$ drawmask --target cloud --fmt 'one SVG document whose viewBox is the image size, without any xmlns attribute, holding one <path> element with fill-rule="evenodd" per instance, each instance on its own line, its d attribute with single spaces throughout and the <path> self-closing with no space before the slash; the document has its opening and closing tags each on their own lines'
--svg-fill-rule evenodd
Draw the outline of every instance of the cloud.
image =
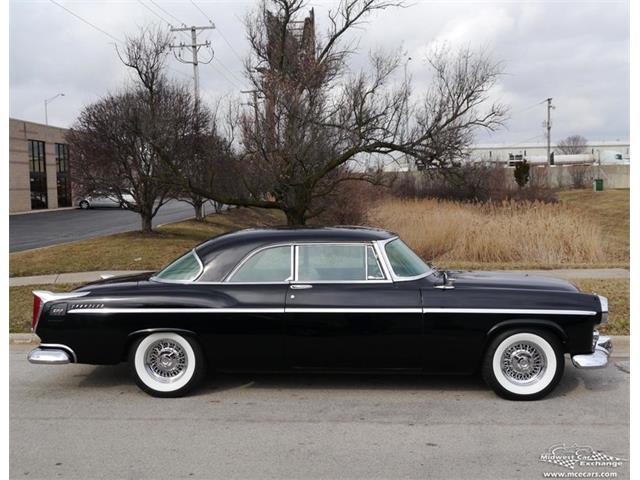
<svg viewBox="0 0 640 480">
<path fill-rule="evenodd" d="M 554 97 L 552 136 L 556 140 L 575 133 L 594 139 L 627 138 L 629 133 L 629 3 L 622 1 L 578 2 L 460 1 L 417 1 L 407 8 L 392 9 L 377 13 L 348 37 L 359 42 L 360 51 L 351 60 L 352 69 L 366 68 L 369 49 L 403 50 L 411 60 L 406 62 L 417 92 L 429 88 L 430 72 L 424 58 L 433 46 L 446 42 L 449 46 L 488 49 L 494 59 L 503 61 L 505 73 L 491 97 L 510 106 L 512 114 L 506 129 L 491 135 L 479 132 L 478 141 L 511 143 L 542 134 L 541 122 L 546 118 L 545 98 Z M 84 105 L 117 88 L 127 80 L 127 73 L 116 57 L 111 38 L 79 20 L 52 3 L 10 0 L 10 115 L 28 120 L 43 121 L 43 99 L 64 91 L 66 96 L 52 103 L 49 110 L 50 123 L 65 126 L 71 125 Z M 165 10 L 187 25 L 206 25 L 211 17 L 218 30 L 204 32 L 200 38 L 212 40 L 216 58 L 210 65 L 200 65 L 200 76 L 203 100 L 211 102 L 223 95 L 237 95 L 248 86 L 242 75 L 243 67 L 241 59 L 248 51 L 242 20 L 247 11 L 257 5 L 254 1 L 196 0 L 206 17 L 189 2 L 173 0 L 156 0 Z M 160 21 L 156 15 L 175 21 L 150 2 L 114 2 L 103 0 L 84 2 L 57 0 L 63 5 L 118 39 L 134 33 L 140 25 Z M 336 1 L 314 0 L 308 4 L 315 9 L 317 33 L 322 34 L 327 28 L 326 11 L 336 6 Z M 169 74 L 182 81 L 191 82 L 192 69 L 169 58 Z"/>
</svg>

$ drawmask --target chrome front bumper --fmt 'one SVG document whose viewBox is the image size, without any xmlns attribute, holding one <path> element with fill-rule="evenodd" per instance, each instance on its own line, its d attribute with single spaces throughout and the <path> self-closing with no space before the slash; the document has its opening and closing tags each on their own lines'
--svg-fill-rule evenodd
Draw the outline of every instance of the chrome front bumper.
<svg viewBox="0 0 640 480">
<path fill-rule="evenodd" d="M 37 348 L 31 351 L 27 356 L 28 361 L 33 364 L 41 364 L 58 365 L 76 362 L 75 354 L 68 346 L 54 346 L 42 348 L 43 346 Z"/>
<path fill-rule="evenodd" d="M 593 354 L 572 355 L 572 362 L 575 367 L 580 368 L 603 368 L 608 364 L 608 359 L 612 352 L 612 343 L 610 337 L 606 336 L 598 336 L 595 342 L 595 348 Z"/>
</svg>

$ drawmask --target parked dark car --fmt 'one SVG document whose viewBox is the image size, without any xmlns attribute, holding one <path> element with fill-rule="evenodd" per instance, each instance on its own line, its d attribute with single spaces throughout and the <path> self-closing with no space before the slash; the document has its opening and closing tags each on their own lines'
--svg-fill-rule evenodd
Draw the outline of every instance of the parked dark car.
<svg viewBox="0 0 640 480">
<path fill-rule="evenodd" d="M 578 368 L 605 367 L 612 348 L 608 337 L 599 336 L 595 328 L 608 320 L 607 298 L 582 292 L 565 280 L 495 272 L 440 271 L 425 263 L 391 231 L 345 227 L 341 228 L 252 229 L 221 235 L 201 244 L 159 272 L 109 279 L 92 283 L 68 293 L 34 292 L 33 328 L 43 343 L 27 356 L 32 363 L 60 363 L 115 364 L 127 360 L 138 385 L 151 395 L 167 397 L 184 395 L 202 380 L 207 369 L 218 371 L 409 372 L 428 374 L 471 374 L 480 371 L 487 383 L 501 396 L 512 399 L 538 399 L 549 393 L 561 379 L 566 352 Z"/>
</svg>

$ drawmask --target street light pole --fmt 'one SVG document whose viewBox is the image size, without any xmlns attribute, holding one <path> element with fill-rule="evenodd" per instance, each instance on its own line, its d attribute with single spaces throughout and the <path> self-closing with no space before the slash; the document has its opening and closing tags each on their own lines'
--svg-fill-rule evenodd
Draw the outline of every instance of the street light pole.
<svg viewBox="0 0 640 480">
<path fill-rule="evenodd" d="M 54 96 L 48 99 L 44 99 L 45 119 L 45 125 L 48 126 L 48 104 L 52 102 L 57 98 L 66 95 L 63 93 L 59 93 Z"/>
</svg>

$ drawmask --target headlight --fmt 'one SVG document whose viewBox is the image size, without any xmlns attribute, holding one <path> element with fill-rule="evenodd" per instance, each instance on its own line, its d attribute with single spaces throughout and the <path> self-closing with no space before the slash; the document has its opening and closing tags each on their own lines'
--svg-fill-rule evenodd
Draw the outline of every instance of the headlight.
<svg viewBox="0 0 640 480">
<path fill-rule="evenodd" d="M 606 324 L 608 321 L 608 301 L 607 297 L 602 296 L 598 295 L 599 300 L 601 306 L 602 316 L 600 324 Z"/>
</svg>

